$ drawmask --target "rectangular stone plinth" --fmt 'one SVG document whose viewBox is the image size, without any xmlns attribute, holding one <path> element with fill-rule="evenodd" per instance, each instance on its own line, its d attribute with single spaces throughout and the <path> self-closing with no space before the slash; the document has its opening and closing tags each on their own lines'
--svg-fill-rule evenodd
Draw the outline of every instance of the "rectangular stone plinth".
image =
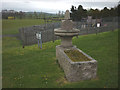
<svg viewBox="0 0 120 90">
<path fill-rule="evenodd" d="M 86 54 L 82 51 L 74 46 L 75 47 L 65 48 L 64 48 L 59 45 L 57 46 L 56 47 L 56 58 L 57 58 L 61 68 L 63 69 L 66 77 L 68 81 L 73 82 L 84 80 L 88 80 L 96 77 L 97 67 L 97 61 L 91 57 Z M 76 49 L 78 50 L 90 59 L 92 60 L 89 61 L 74 62 L 65 54 L 65 52 L 63 51 L 67 49 Z"/>
</svg>

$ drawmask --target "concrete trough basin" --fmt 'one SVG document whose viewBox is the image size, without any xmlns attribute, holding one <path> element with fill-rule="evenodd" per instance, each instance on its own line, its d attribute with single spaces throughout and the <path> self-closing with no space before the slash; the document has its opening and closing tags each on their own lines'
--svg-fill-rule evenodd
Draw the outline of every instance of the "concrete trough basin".
<svg viewBox="0 0 120 90">
<path fill-rule="evenodd" d="M 66 77 L 68 81 L 73 82 L 75 82 L 83 80 L 87 80 L 91 79 L 96 78 L 97 68 L 97 61 L 85 53 L 81 50 L 77 48 L 76 47 L 76 46 L 71 47 L 67 48 L 65 48 L 60 45 L 59 45 L 57 46 L 56 47 L 56 58 L 57 58 L 61 68 L 63 69 Z M 71 49 L 77 50 L 84 55 L 89 59 L 91 60 L 87 61 L 79 61 L 75 62 L 70 59 L 64 51 L 67 50 L 73 50 Z"/>
</svg>

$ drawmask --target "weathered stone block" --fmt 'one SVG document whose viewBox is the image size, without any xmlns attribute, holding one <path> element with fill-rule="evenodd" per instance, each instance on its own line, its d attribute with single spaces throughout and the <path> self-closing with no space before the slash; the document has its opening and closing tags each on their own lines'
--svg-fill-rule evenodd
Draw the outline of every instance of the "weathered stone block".
<svg viewBox="0 0 120 90">
<path fill-rule="evenodd" d="M 84 80 L 88 80 L 96 77 L 97 67 L 97 61 L 91 57 L 86 54 L 82 51 L 74 46 L 74 47 L 65 48 L 59 45 L 57 46 L 56 47 L 56 56 L 61 67 L 64 71 L 65 74 L 68 81 L 72 82 Z M 91 59 L 90 61 L 86 61 L 74 62 L 65 54 L 64 50 L 65 50 L 68 49 L 76 49 L 78 50 L 90 59 Z"/>
</svg>

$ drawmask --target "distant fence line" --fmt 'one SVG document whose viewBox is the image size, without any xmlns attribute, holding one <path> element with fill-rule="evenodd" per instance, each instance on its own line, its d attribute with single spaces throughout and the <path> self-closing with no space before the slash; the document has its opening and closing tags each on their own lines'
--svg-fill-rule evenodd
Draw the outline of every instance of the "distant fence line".
<svg viewBox="0 0 120 90">
<path fill-rule="evenodd" d="M 37 25 L 29 27 L 20 28 L 19 31 L 21 39 L 22 40 L 23 46 L 35 44 L 37 43 L 36 33 L 39 32 L 41 32 L 42 36 L 42 42 L 45 43 L 43 42 L 53 41 L 59 39 L 59 37 L 54 35 L 54 30 L 55 28 L 59 28 L 61 26 L 61 22 L 55 22 L 57 23 L 52 23 L 40 25 Z M 91 25 L 87 25 L 86 23 L 82 22 L 74 22 L 75 26 L 74 28 L 76 28 L 80 30 L 79 36 L 80 35 L 88 34 L 97 33 L 95 34 L 102 32 L 113 30 L 118 28 L 118 23 L 116 22 L 102 22 L 101 27 L 98 27 L 94 26 L 94 27 Z"/>
</svg>

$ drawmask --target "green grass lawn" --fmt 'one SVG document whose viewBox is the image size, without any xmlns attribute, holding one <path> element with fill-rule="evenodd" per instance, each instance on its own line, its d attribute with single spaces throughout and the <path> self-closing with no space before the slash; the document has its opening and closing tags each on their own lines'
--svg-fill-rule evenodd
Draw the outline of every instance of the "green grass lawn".
<svg viewBox="0 0 120 90">
<path fill-rule="evenodd" d="M 14 20 L 2 20 L 2 33 L 3 35 L 10 34 L 17 34 L 19 31 L 18 32 L 19 28 L 35 25 L 39 25 L 44 23 L 44 20 L 40 19 L 16 19 Z"/>
<path fill-rule="evenodd" d="M 3 78 L 3 88 L 53 88 L 81 88 L 114 88 L 118 87 L 118 29 L 114 31 L 99 33 L 98 35 L 94 34 L 89 35 L 79 36 L 79 38 L 73 38 L 73 44 L 74 44 L 80 49 L 98 61 L 98 67 L 97 76 L 95 79 L 82 81 L 72 83 L 67 81 L 64 77 L 64 71 L 60 69 L 56 59 L 55 50 L 55 46 L 60 44 L 60 40 L 56 40 L 53 44 L 53 42 L 48 42 L 43 44 L 43 48 L 42 49 L 38 48 L 37 44 L 30 46 L 26 46 L 23 50 L 21 42 L 15 38 L 11 37 L 4 37 L 3 40 L 3 51 L 2 55 L 3 55 L 2 59 L 3 71 L 2 70 L 3 75 L 2 80 Z"/>
</svg>

